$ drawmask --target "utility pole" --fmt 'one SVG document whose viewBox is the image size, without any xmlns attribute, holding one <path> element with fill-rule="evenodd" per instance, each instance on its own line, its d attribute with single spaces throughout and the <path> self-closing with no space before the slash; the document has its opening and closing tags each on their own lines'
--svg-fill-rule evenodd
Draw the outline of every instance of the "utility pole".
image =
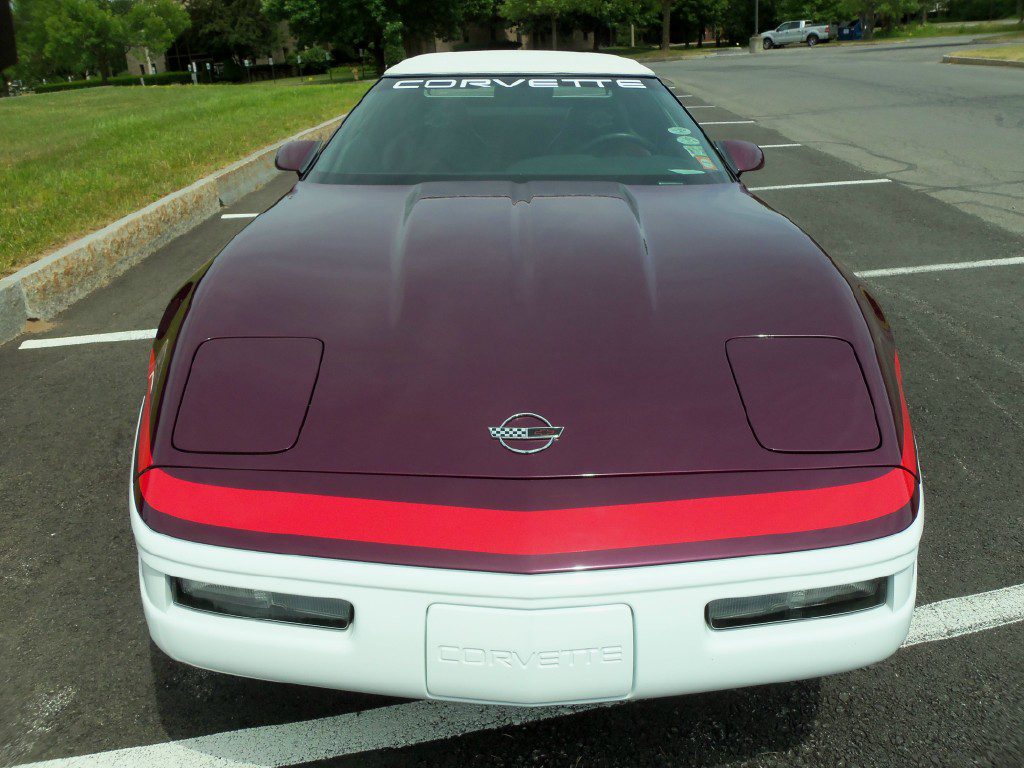
<svg viewBox="0 0 1024 768">
<path fill-rule="evenodd" d="M 755 0 L 755 19 L 754 17 L 755 25 L 755 30 L 754 34 L 755 36 L 759 34 L 759 0 Z"/>
</svg>

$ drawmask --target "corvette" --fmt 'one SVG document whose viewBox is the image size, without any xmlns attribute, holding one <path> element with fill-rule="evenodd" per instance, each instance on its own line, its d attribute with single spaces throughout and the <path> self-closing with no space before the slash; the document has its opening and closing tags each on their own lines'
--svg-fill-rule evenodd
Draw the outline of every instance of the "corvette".
<svg viewBox="0 0 1024 768">
<path fill-rule="evenodd" d="M 655 697 L 812 677 L 868 666 L 891 655 L 906 638 L 914 606 L 924 506 L 920 474 L 892 329 L 870 291 L 801 230 L 748 192 L 740 177 L 765 164 L 759 147 L 739 140 L 714 143 L 650 70 L 634 61 L 598 54 L 496 51 L 416 56 L 388 69 L 327 143 L 291 141 L 278 151 L 278 168 L 299 174 L 294 187 L 176 292 L 159 323 L 139 422 L 129 497 L 144 611 L 154 644 L 177 661 L 252 678 L 409 697 L 529 705 Z"/>
</svg>

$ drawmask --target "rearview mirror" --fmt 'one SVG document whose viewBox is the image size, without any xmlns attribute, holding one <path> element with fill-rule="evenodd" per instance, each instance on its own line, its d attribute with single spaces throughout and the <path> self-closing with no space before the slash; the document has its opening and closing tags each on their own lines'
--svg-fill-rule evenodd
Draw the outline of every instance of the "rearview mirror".
<svg viewBox="0 0 1024 768">
<path fill-rule="evenodd" d="M 763 152 L 759 146 L 750 142 L 735 140 L 724 140 L 717 144 L 731 163 L 737 175 L 758 170 L 764 167 L 765 159 Z"/>
<path fill-rule="evenodd" d="M 292 171 L 300 174 L 304 171 L 308 164 L 319 148 L 322 142 L 318 140 L 299 140 L 285 143 L 278 149 L 275 159 L 276 168 L 283 171 Z"/>
</svg>

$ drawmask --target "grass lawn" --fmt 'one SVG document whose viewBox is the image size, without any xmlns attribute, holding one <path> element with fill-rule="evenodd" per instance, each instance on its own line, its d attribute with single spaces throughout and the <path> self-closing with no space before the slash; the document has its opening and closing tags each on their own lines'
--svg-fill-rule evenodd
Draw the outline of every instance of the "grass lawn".
<svg viewBox="0 0 1024 768">
<path fill-rule="evenodd" d="M 350 110 L 373 81 L 312 88 L 293 86 L 266 88 L 240 85 L 108 87 L 0 99 L 0 256 L 0 276 L 8 274 L 71 240 L 95 230 L 266 145 Z"/>
<path fill-rule="evenodd" d="M 891 31 L 875 30 L 873 40 L 909 39 L 965 35 L 999 34 L 1004 33 L 1024 32 L 1024 25 L 1010 21 L 980 22 L 951 22 L 929 23 L 925 25 L 918 24 L 895 28 Z"/>
<path fill-rule="evenodd" d="M 698 47 L 693 43 L 690 48 L 675 46 L 666 51 L 656 46 L 618 47 L 602 48 L 600 52 L 631 58 L 640 61 L 648 60 L 685 58 L 695 56 L 704 56 L 720 52 L 726 53 L 746 49 L 739 46 L 724 45 L 718 48 L 713 43 Z"/>
<path fill-rule="evenodd" d="M 283 78 L 279 78 L 275 80 L 262 80 L 253 84 L 266 86 L 283 85 L 296 85 L 341 83 L 354 81 L 352 65 L 334 67 L 328 72 Z M 369 80 L 373 81 L 377 78 L 376 70 L 372 65 L 361 70 L 358 80 L 362 81 Z M 359 69 L 358 65 L 354 65 Z"/>
<path fill-rule="evenodd" d="M 962 56 L 966 58 L 980 58 L 1006 60 L 1020 62 L 1024 62 L 1024 44 L 1019 44 L 1015 45 L 1004 45 L 982 48 L 971 48 L 962 52 L 958 52 L 955 56 Z"/>
</svg>

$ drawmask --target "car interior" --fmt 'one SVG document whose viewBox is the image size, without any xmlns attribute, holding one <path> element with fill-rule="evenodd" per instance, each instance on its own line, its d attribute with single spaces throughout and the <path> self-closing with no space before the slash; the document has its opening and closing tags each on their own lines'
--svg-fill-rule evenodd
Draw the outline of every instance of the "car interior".
<svg viewBox="0 0 1024 768">
<path fill-rule="evenodd" d="M 562 86 L 554 88 L 506 87 L 394 89 L 385 78 L 343 127 L 344 138 L 325 149 L 309 180 L 324 183 L 401 183 L 402 177 L 411 180 L 465 178 L 564 178 L 620 176 L 694 184 L 693 176 L 709 176 L 722 181 L 721 161 L 679 104 L 658 82 L 643 89 Z"/>
</svg>

